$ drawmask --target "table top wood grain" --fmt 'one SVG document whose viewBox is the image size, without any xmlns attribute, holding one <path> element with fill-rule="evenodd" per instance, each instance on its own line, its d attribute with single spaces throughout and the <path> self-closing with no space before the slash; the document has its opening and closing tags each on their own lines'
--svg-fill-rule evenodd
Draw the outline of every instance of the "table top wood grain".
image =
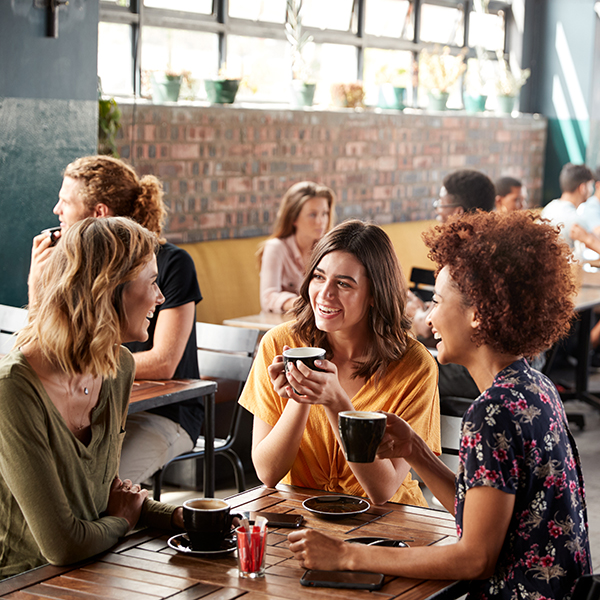
<svg viewBox="0 0 600 600">
<path fill-rule="evenodd" d="M 168 535 L 158 531 L 144 530 L 131 535 L 109 551 L 90 560 L 68 567 L 44 566 L 0 582 L 0 598 L 27 600 L 36 598 L 87 599 L 91 597 L 130 600 L 149 600 L 156 599 L 195 600 L 201 598 L 208 600 L 279 600 L 328 600 L 332 598 L 354 600 L 373 598 L 372 593 L 382 600 L 424 600 L 443 592 L 445 598 L 459 597 L 465 591 L 455 582 L 386 577 L 384 587 L 377 592 L 354 590 L 302 587 L 299 580 L 304 571 L 288 549 L 287 535 L 290 530 L 270 527 L 268 537 L 266 577 L 255 580 L 239 578 L 235 553 L 220 558 L 201 558 L 180 554 L 168 546 Z M 227 499 L 235 511 L 292 512 L 302 514 L 305 520 L 303 525 L 321 530 L 344 539 L 365 536 L 379 536 L 409 540 L 409 545 L 416 546 L 452 543 L 457 539 L 454 519 L 446 512 L 418 507 L 388 503 L 355 516 L 327 519 L 317 517 L 302 507 L 302 502 L 309 497 L 326 493 L 289 486 L 280 485 L 275 488 L 258 487 Z M 396 549 L 400 560 L 403 549 Z"/>
<path fill-rule="evenodd" d="M 208 395 L 215 392 L 218 385 L 212 381 L 196 379 L 172 379 L 170 380 L 135 380 L 133 386 L 128 413 L 130 414 L 191 399 Z"/>
</svg>

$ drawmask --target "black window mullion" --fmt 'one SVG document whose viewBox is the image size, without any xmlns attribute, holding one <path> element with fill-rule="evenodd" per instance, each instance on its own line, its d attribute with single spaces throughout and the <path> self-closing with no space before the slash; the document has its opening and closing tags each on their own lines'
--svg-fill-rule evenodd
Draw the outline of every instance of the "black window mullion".
<svg viewBox="0 0 600 600">
<path fill-rule="evenodd" d="M 469 29 L 470 15 L 472 3 L 470 0 L 465 0 L 463 6 L 464 15 L 463 16 L 463 47 L 467 47 Z"/>
<path fill-rule="evenodd" d="M 357 81 L 362 81 L 364 73 L 364 44 L 365 22 L 365 4 L 366 0 L 355 0 L 355 5 L 357 13 L 357 37 L 359 43 L 357 47 Z"/>
<path fill-rule="evenodd" d="M 219 34 L 219 41 L 218 45 L 219 55 L 218 59 L 219 61 L 219 69 L 223 68 L 227 60 L 227 47 L 228 25 L 229 16 L 228 12 L 229 4 L 229 0 L 214 0 L 214 6 L 217 19 L 217 22 L 222 24 L 224 26 L 223 30 Z"/>
<path fill-rule="evenodd" d="M 133 68 L 133 88 L 134 96 L 141 96 L 141 78 L 142 66 L 141 62 L 142 26 L 144 8 L 143 4 L 143 0 L 131 0 L 130 7 L 132 12 L 138 15 L 137 24 L 132 24 Z"/>
</svg>

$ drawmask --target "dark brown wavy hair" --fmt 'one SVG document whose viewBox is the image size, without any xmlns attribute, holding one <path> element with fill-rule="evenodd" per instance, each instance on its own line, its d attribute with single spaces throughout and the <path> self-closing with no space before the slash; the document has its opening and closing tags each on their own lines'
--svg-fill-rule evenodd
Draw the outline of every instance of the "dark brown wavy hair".
<svg viewBox="0 0 600 600">
<path fill-rule="evenodd" d="M 474 307 L 480 326 L 470 339 L 479 345 L 486 344 L 500 352 L 515 355 L 532 356 L 547 348 L 569 332 L 574 313 L 573 299 L 576 289 L 570 263 L 571 251 L 560 235 L 558 228 L 551 226 L 548 221 L 525 211 L 502 213 L 478 211 L 470 214 L 458 215 L 422 234 L 425 243 L 430 249 L 429 256 L 437 265 L 437 272 L 447 265 L 452 282 L 463 295 L 466 305 Z"/>
<path fill-rule="evenodd" d="M 81 194 L 86 207 L 92 211 L 98 203 L 102 203 L 112 210 L 114 216 L 128 217 L 156 234 L 160 239 L 167 213 L 163 200 L 162 183 L 154 175 L 145 175 L 140 179 L 132 167 L 121 160 L 110 156 L 97 155 L 79 158 L 67 166 L 63 175 L 82 182 Z M 165 242 L 164 238 L 160 240 L 161 244 Z"/>
<path fill-rule="evenodd" d="M 356 365 L 353 377 L 369 378 L 374 375 L 379 380 L 391 362 L 400 360 L 406 349 L 411 323 L 405 312 L 405 301 L 407 294 L 406 282 L 390 238 L 379 226 L 356 220 L 351 220 L 340 224 L 326 234 L 315 247 L 300 290 L 300 296 L 294 307 L 296 321 L 291 327 L 292 333 L 307 345 L 326 348 L 329 360 L 333 355 L 326 333 L 316 328 L 314 313 L 309 298 L 309 286 L 315 270 L 325 255 L 335 251 L 345 252 L 354 256 L 364 267 L 368 276 L 373 303 L 369 316 L 372 335 L 370 344 L 366 347 L 364 356 Z"/>
</svg>

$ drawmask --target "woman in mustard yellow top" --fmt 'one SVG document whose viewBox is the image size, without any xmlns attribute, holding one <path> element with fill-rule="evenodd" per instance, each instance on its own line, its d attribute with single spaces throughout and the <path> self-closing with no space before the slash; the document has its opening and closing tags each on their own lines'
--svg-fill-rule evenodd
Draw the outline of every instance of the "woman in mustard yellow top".
<svg viewBox="0 0 600 600">
<path fill-rule="evenodd" d="M 349 410 L 382 410 L 399 415 L 421 434 L 434 452 L 440 454 L 439 410 L 436 364 L 424 346 L 409 336 L 410 322 L 405 313 L 406 286 L 391 240 L 381 228 L 358 221 L 348 221 L 331 230 L 315 247 L 295 308 L 296 321 L 284 324 L 268 332 L 263 339 L 240 403 L 254 414 L 253 460 L 258 476 L 266 485 L 273 486 L 280 481 L 306 487 L 369 497 L 376 505 L 389 500 L 411 504 L 426 505 L 417 483 L 411 480 L 408 464 L 402 459 L 380 459 L 368 464 L 348 463 L 339 444 L 337 429 L 338 412 Z M 299 362 L 285 375 L 282 356 L 284 348 L 315 345 L 326 349 L 326 360 L 317 362 L 321 372 L 310 370 Z"/>
</svg>

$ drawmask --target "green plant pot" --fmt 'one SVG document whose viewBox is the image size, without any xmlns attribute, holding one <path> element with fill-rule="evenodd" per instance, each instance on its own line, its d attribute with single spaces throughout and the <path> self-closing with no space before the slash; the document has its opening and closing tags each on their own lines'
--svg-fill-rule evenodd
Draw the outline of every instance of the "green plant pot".
<svg viewBox="0 0 600 600">
<path fill-rule="evenodd" d="M 487 96 L 483 95 L 475 95 L 465 94 L 463 98 L 465 111 L 469 113 L 473 113 L 482 112 L 485 110 L 485 105 L 487 100 Z"/>
<path fill-rule="evenodd" d="M 443 111 L 447 110 L 447 101 L 449 97 L 449 92 L 429 92 L 428 97 L 428 107 L 430 110 Z"/>
<path fill-rule="evenodd" d="M 211 80 L 208 79 L 204 80 L 206 91 L 208 98 L 211 103 L 219 103 L 223 104 L 228 103 L 233 103 L 235 99 L 239 86 L 241 80 L 235 79 L 229 79 Z"/>
<path fill-rule="evenodd" d="M 501 114 L 511 114 L 514 109 L 514 107 L 516 100 L 516 96 L 497 95 L 497 112 Z"/>
<path fill-rule="evenodd" d="M 379 86 L 379 90 L 378 105 L 380 108 L 402 110 L 405 106 L 406 88 L 393 86 L 391 83 L 384 83 Z"/>
<path fill-rule="evenodd" d="M 314 100 L 314 96 L 316 88 L 316 83 L 306 83 L 300 80 L 292 80 L 291 84 L 292 102 L 292 106 L 301 107 L 312 106 Z"/>
<path fill-rule="evenodd" d="M 151 77 L 152 99 L 153 103 L 160 104 L 168 101 L 171 102 L 177 102 L 179 95 L 182 80 L 182 76 L 174 76 L 158 73 L 153 73 Z"/>
</svg>

